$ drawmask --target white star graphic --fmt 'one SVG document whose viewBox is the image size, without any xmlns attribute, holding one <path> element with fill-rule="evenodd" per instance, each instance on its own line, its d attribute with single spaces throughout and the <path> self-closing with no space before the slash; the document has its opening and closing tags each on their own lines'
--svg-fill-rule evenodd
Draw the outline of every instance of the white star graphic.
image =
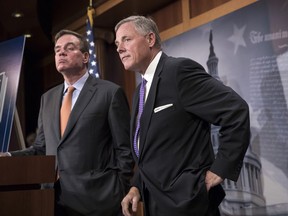
<svg viewBox="0 0 288 216">
<path fill-rule="evenodd" d="M 90 46 L 93 47 L 95 46 L 93 45 L 95 45 L 93 41 L 91 43 L 90 41 Z"/>
<path fill-rule="evenodd" d="M 234 53 L 235 55 L 240 45 L 241 46 L 246 47 L 246 45 L 245 41 L 243 37 L 244 32 L 246 28 L 246 25 L 245 25 L 241 28 L 239 29 L 235 24 L 233 27 L 233 35 L 228 38 L 228 40 L 234 43 Z"/>
<path fill-rule="evenodd" d="M 95 66 L 96 64 L 95 60 L 94 62 L 93 60 L 91 63 L 92 66 Z"/>
</svg>

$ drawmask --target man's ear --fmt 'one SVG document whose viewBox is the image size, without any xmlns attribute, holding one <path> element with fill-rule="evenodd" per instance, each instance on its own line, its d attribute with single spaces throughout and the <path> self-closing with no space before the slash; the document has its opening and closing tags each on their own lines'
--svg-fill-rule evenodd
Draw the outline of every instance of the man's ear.
<svg viewBox="0 0 288 216">
<path fill-rule="evenodd" d="M 155 34 L 151 32 L 146 36 L 147 41 L 149 45 L 149 47 L 153 47 L 155 43 L 156 39 Z"/>
<path fill-rule="evenodd" d="M 83 63 L 88 63 L 89 59 L 89 54 L 86 52 L 82 54 L 84 55 L 83 59 Z"/>
</svg>

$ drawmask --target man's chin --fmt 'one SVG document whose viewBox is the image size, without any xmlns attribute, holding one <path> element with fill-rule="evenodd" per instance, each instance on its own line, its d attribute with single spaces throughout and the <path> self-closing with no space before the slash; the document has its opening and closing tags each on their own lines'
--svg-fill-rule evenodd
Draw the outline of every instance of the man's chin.
<svg viewBox="0 0 288 216">
<path fill-rule="evenodd" d="M 132 69 L 131 65 L 125 64 L 124 65 L 125 70 L 131 71 Z"/>
<path fill-rule="evenodd" d="M 64 67 L 61 66 L 57 68 L 57 71 L 61 73 L 64 73 L 68 70 L 66 69 L 68 68 Z"/>
<path fill-rule="evenodd" d="M 65 73 L 65 70 L 61 69 L 58 69 L 58 72 L 62 74 Z"/>
</svg>

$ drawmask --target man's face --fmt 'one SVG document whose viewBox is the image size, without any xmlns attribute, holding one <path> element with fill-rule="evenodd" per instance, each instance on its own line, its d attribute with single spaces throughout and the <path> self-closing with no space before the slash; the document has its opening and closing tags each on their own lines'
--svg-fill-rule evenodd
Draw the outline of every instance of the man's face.
<svg viewBox="0 0 288 216">
<path fill-rule="evenodd" d="M 121 25 L 116 33 L 116 38 L 115 43 L 117 47 L 117 51 L 122 62 L 126 70 L 134 71 L 137 72 L 144 73 L 148 66 L 150 62 L 151 58 L 151 54 L 147 36 L 144 36 L 137 32 L 132 22 L 128 22 Z"/>
<path fill-rule="evenodd" d="M 54 48 L 55 54 L 55 59 L 56 69 L 60 72 L 71 72 L 69 73 L 77 72 L 81 70 L 85 67 L 85 63 L 88 61 L 87 56 L 82 53 L 79 48 L 80 48 L 80 43 L 78 38 L 73 35 L 71 35 L 67 34 L 60 37 L 57 41 Z"/>
</svg>

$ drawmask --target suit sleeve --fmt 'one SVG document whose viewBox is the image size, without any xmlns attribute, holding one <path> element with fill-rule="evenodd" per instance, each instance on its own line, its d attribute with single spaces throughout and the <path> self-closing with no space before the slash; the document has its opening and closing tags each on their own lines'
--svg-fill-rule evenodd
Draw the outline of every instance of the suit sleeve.
<svg viewBox="0 0 288 216">
<path fill-rule="evenodd" d="M 216 158 L 210 169 L 213 172 L 223 178 L 227 178 L 236 181 L 240 173 L 244 157 L 250 141 L 250 132 L 249 109 L 247 104 L 234 90 L 212 77 L 205 71 L 201 65 L 189 59 L 186 59 L 178 65 L 177 82 L 178 83 L 179 95 L 185 109 L 207 122 L 221 127 L 219 134 L 219 146 Z"/>
<path fill-rule="evenodd" d="M 133 172 L 134 163 L 131 152 L 130 145 L 129 133 L 130 125 L 129 127 L 130 121 L 130 115 L 129 106 L 124 92 L 120 87 L 116 92 L 113 97 L 109 111 L 109 122 L 114 142 L 115 157 L 117 165 L 119 172 L 120 178 L 125 189 L 126 194 L 130 186 L 130 180 L 132 176 Z"/>
</svg>

